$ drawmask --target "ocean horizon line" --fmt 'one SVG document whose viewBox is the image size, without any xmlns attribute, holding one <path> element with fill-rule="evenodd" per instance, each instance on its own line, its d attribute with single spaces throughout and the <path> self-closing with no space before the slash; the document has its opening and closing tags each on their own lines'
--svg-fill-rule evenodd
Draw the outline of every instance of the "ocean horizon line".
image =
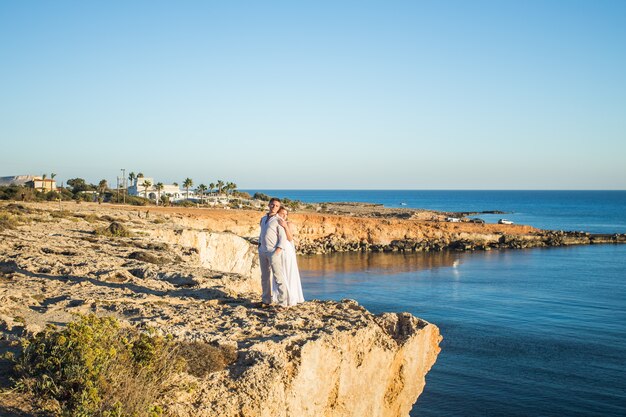
<svg viewBox="0 0 626 417">
<path fill-rule="evenodd" d="M 436 189 L 417 189 L 409 188 L 379 189 L 357 188 L 273 188 L 251 187 L 240 188 L 240 191 L 262 190 L 265 191 L 457 191 L 488 191 L 525 192 L 529 191 L 536 192 L 570 192 L 574 191 L 595 192 L 625 192 L 626 189 L 450 189 L 446 188 Z"/>
</svg>

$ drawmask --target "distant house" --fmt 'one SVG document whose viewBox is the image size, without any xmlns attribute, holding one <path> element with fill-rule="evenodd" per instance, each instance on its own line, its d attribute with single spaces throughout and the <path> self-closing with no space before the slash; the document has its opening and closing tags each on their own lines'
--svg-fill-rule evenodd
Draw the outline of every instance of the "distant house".
<svg viewBox="0 0 626 417">
<path fill-rule="evenodd" d="M 12 185 L 23 186 L 33 188 L 37 190 L 45 192 L 57 190 L 56 180 L 48 178 L 44 179 L 40 176 L 26 175 L 18 175 L 14 176 L 0 177 L 0 186 L 8 186 Z"/>
<path fill-rule="evenodd" d="M 134 196 L 138 196 L 147 198 L 156 201 L 159 194 L 155 187 L 155 182 L 153 178 L 149 177 L 140 177 L 134 179 L 133 183 L 128 188 L 128 194 Z M 175 185 L 164 184 L 164 188 L 160 192 L 160 196 L 167 196 L 170 201 L 178 201 L 186 199 L 186 191 L 181 190 L 179 186 Z M 190 199 L 196 199 L 195 194 L 190 189 L 189 196 Z M 142 185 L 147 180 L 151 185 L 147 188 Z"/>
</svg>

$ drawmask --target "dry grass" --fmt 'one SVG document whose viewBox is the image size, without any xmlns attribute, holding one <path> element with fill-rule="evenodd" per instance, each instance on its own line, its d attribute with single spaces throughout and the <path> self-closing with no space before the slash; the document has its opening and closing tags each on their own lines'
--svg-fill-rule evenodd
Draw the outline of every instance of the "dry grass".
<svg viewBox="0 0 626 417">
<path fill-rule="evenodd" d="M 211 373 L 224 370 L 227 366 L 236 361 L 237 357 L 237 352 L 235 348 L 230 346 L 220 346 L 218 347 L 202 342 L 193 341 L 195 342 L 181 342 L 179 345 L 179 355 L 184 359 L 188 373 L 197 377 L 201 378 Z"/>
<path fill-rule="evenodd" d="M 131 235 L 130 231 L 120 222 L 112 222 L 106 227 L 96 228 L 93 233 L 97 236 L 118 237 L 130 237 Z"/>
<path fill-rule="evenodd" d="M 51 211 L 50 210 L 49 215 L 54 218 L 73 218 L 75 217 L 74 213 L 71 212 L 67 210 L 60 210 L 58 211 Z"/>
<path fill-rule="evenodd" d="M 74 215 L 76 218 L 80 218 L 88 222 L 89 223 L 94 223 L 99 221 L 102 220 L 101 218 L 94 214 L 86 214 L 78 213 Z"/>
<path fill-rule="evenodd" d="M 5 213 L 0 213 L 0 232 L 5 230 L 9 230 L 14 229 L 21 223 L 19 218 L 18 217 L 11 214 Z"/>
<path fill-rule="evenodd" d="M 152 254 L 148 252 L 136 251 L 128 255 L 128 258 L 138 260 L 144 262 L 151 263 L 157 265 L 163 265 L 170 262 L 167 258 L 157 256 Z"/>
</svg>

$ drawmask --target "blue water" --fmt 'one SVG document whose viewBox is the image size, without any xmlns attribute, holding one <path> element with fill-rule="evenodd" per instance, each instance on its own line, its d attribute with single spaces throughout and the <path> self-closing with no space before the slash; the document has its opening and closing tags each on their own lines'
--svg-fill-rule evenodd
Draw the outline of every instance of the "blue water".
<svg viewBox="0 0 626 417">
<path fill-rule="evenodd" d="M 427 377 L 425 390 L 410 413 L 414 416 L 626 416 L 626 245 L 598 245 L 560 248 L 513 250 L 468 253 L 446 252 L 427 254 L 339 254 L 301 257 L 299 261 L 306 299 L 355 299 L 373 312 L 406 311 L 438 325 L 444 337 L 441 354 Z M 344 192 L 276 191 L 271 194 L 306 201 L 354 201 L 377 202 L 390 206 L 404 202 L 409 206 L 451 211 L 484 210 L 513 211 L 507 218 L 545 228 L 589 231 L 606 233 L 625 232 L 626 192 L 548 191 L 515 191 L 511 192 L 475 191 Z"/>
<path fill-rule="evenodd" d="M 341 254 L 303 257 L 299 260 L 305 297 L 309 299 L 356 299 L 372 312 L 407 311 L 437 325 L 444 337 L 437 362 L 428 375 L 425 389 L 410 416 L 527 416 L 548 415 L 613 416 L 626 415 L 626 246 L 599 246 L 464 253 L 408 254 Z"/>
<path fill-rule="evenodd" d="M 542 229 L 563 230 L 582 230 L 594 233 L 626 233 L 626 191 L 462 191 L 440 190 L 387 190 L 383 191 L 361 190 L 254 190 L 273 196 L 306 202 L 327 202 L 338 201 L 369 202 L 382 204 L 386 207 L 400 207 L 429 209 L 443 211 L 490 211 L 497 210 L 507 212 L 507 214 L 477 216 L 489 222 L 494 222 L 503 217 L 518 223 L 531 225 Z"/>
</svg>

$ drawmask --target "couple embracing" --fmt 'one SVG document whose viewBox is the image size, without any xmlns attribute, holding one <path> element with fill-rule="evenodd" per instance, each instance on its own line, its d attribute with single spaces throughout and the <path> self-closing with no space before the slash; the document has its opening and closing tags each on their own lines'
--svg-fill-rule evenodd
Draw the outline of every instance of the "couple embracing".
<svg viewBox="0 0 626 417">
<path fill-rule="evenodd" d="M 288 214 L 286 208 L 281 206 L 280 199 L 272 198 L 268 205 L 268 213 L 260 220 L 259 254 L 261 273 L 262 295 L 262 306 L 269 306 L 274 303 L 280 306 L 290 306 L 304 301 L 301 285 L 299 271 L 297 265 L 295 248 L 290 224 L 287 220 Z"/>
</svg>

